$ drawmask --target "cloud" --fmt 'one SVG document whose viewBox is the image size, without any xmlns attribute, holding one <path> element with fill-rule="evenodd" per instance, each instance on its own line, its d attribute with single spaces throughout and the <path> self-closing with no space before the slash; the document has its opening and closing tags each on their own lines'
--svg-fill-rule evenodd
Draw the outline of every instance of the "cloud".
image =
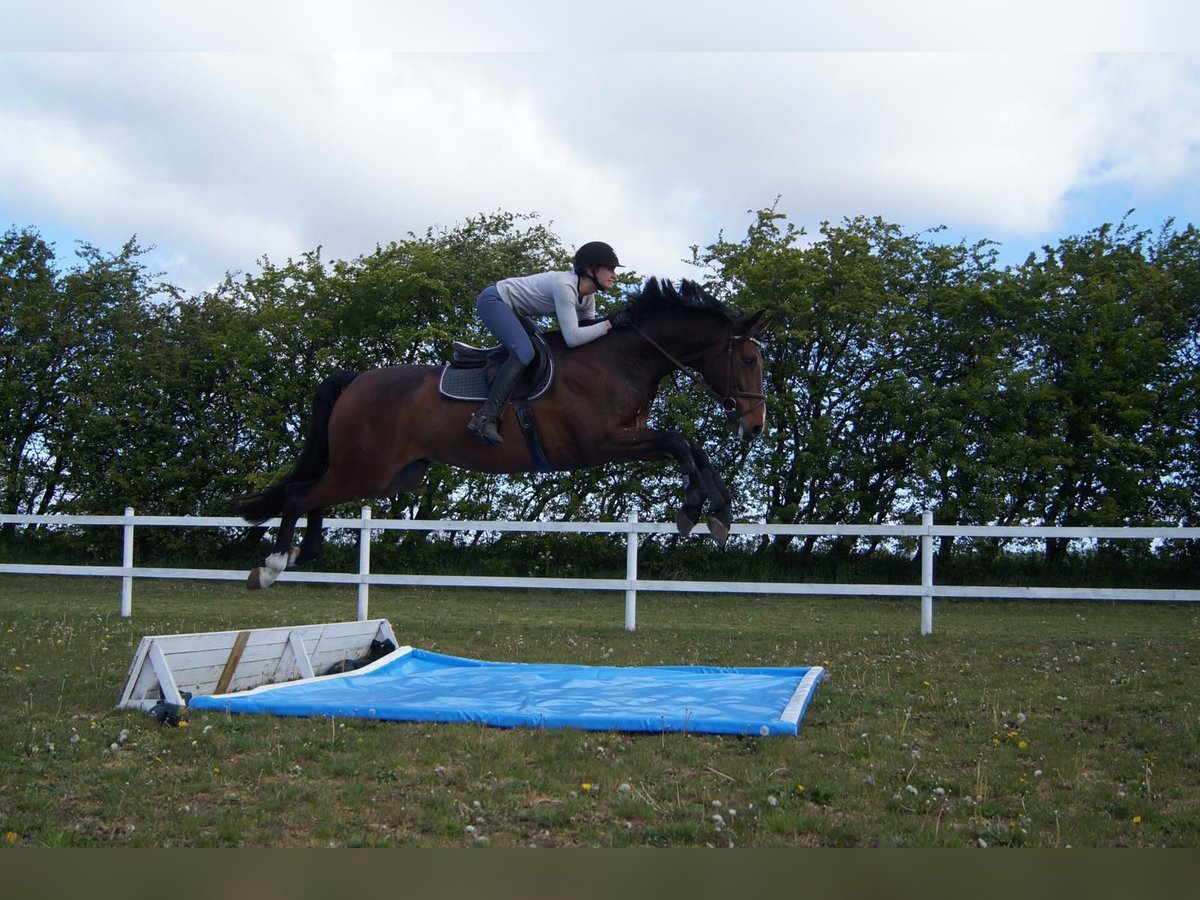
<svg viewBox="0 0 1200 900">
<path fill-rule="evenodd" d="M 168 279 L 193 292 L 213 287 L 226 270 L 252 270 L 260 255 L 280 262 L 322 245 L 326 257 L 352 258 L 386 242 L 485 212 L 538 213 L 570 245 L 604 238 L 641 273 L 679 276 L 690 246 L 742 234 L 753 211 L 773 204 L 807 229 L 847 216 L 876 214 L 916 231 L 945 223 L 953 232 L 1019 239 L 1063 227 L 1073 199 L 1083 190 L 1166 191 L 1197 182 L 1197 57 L 1172 54 L 620 52 L 596 49 L 589 53 L 185 52 L 0 54 L 0 217 L 112 246 L 137 233 L 143 244 L 155 244 Z"/>
<path fill-rule="evenodd" d="M 609 0 L 602 7 L 549 0 L 510 0 L 501 4 L 477 0 L 442 0 L 435 4 L 397 3 L 392 0 L 342 0 L 335 7 L 324 0 L 208 0 L 202 3 L 164 3 L 159 0 L 110 0 L 103 4 L 81 4 L 76 0 L 42 0 L 6 10 L 0 50 L 318 52 L 329 50 L 407 52 L 532 52 L 554 49 L 585 54 L 601 48 L 646 51 L 932 51 L 1009 52 L 1016 49 L 1046 52 L 1191 51 L 1200 15 L 1191 0 L 1013 0 L 990 4 L 945 0 L 840 0 L 836 4 L 817 0 L 655 0 Z"/>
</svg>

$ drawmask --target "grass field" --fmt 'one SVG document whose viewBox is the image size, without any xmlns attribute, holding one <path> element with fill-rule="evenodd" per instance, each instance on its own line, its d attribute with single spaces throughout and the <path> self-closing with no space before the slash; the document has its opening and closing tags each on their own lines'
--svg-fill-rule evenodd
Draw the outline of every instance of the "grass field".
<svg viewBox="0 0 1200 900">
<path fill-rule="evenodd" d="M 224 583 L 138 582 L 131 619 L 118 616 L 118 584 L 110 579 L 0 576 L 0 846 L 51 846 L 727 846 L 1083 847 L 1200 845 L 1200 608 L 1182 605 L 1071 603 L 938 602 L 935 635 L 921 638 L 916 601 L 640 594 L 637 632 L 624 632 L 620 594 L 373 588 L 371 615 L 390 619 L 401 643 L 482 659 L 601 664 L 823 665 L 827 670 L 795 738 L 600 733 L 195 713 L 185 728 L 161 727 L 142 712 L 113 709 L 142 635 L 341 621 L 355 618 L 354 589 L 286 584 L 256 595 Z"/>
</svg>

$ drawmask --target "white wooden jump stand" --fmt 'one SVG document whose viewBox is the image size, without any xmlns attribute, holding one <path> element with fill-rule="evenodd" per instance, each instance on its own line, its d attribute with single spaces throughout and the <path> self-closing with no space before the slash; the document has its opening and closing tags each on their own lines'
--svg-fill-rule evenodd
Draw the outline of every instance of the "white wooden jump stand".
<svg viewBox="0 0 1200 900">
<path fill-rule="evenodd" d="M 160 701 L 185 706 L 184 694 L 222 694 L 270 684 L 312 678 L 338 664 L 363 658 L 369 651 L 373 641 L 386 639 L 398 646 L 391 625 L 387 619 L 203 633 L 150 636 L 143 637 L 133 659 L 118 707 L 149 710 Z"/>
</svg>

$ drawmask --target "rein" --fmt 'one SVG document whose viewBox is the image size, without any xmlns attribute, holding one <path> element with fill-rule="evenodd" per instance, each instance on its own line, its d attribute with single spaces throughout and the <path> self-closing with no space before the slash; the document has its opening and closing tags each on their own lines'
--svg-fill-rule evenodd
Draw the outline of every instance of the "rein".
<svg viewBox="0 0 1200 900">
<path fill-rule="evenodd" d="M 668 360 L 680 371 L 710 394 L 724 409 L 728 418 L 733 419 L 740 418 L 736 398 L 746 398 L 758 400 L 748 412 L 766 404 L 765 394 L 742 391 L 738 391 L 722 396 L 709 384 L 697 370 L 678 359 L 636 324 L 631 323 L 630 327 Z M 726 347 L 727 369 L 726 385 L 727 391 L 732 379 L 732 360 L 734 344 L 741 340 L 751 340 L 757 342 L 756 338 L 731 334 L 728 339 Z"/>
</svg>

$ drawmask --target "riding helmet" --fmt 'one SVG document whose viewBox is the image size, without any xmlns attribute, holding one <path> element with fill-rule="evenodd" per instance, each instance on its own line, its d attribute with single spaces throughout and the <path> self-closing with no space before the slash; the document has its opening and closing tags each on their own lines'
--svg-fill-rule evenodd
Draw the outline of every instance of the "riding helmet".
<svg viewBox="0 0 1200 900">
<path fill-rule="evenodd" d="M 620 265 L 616 252 L 609 244 L 599 241 L 587 242 L 579 247 L 574 257 L 574 272 L 581 275 L 588 269 L 602 266 L 615 267 Z"/>
</svg>

